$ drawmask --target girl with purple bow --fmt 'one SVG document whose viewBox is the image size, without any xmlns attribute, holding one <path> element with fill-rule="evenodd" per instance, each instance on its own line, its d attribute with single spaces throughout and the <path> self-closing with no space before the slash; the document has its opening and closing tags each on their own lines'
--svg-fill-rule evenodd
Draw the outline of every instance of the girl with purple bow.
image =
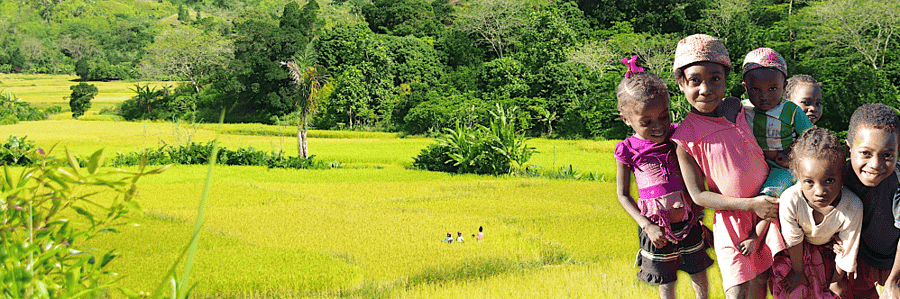
<svg viewBox="0 0 900 299">
<path fill-rule="evenodd" d="M 637 277 L 651 284 L 659 285 L 660 298 L 675 298 L 675 286 L 678 270 L 689 272 L 697 298 L 707 298 L 708 284 L 706 269 L 712 265 L 713 261 L 706 252 L 705 233 L 700 219 L 702 208 L 693 203 L 685 188 L 675 151 L 676 147 L 670 138 L 677 126 L 670 123 L 669 94 L 663 81 L 656 75 L 646 72 L 635 64 L 635 57 L 622 60 L 628 67 L 625 77 L 618 85 L 616 95 L 621 119 L 635 131 L 634 135 L 617 144 L 614 154 L 617 161 L 617 193 L 620 203 L 640 227 L 639 233 L 640 247 L 637 263 L 640 267 Z M 636 203 L 631 194 L 631 178 L 633 174 L 638 189 L 639 199 Z"/>
</svg>

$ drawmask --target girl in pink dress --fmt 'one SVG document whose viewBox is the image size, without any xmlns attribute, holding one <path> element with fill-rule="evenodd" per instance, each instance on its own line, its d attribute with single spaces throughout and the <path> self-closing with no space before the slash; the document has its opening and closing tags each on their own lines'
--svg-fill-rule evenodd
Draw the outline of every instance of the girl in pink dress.
<svg viewBox="0 0 900 299">
<path fill-rule="evenodd" d="M 740 101 L 736 98 L 724 98 L 726 83 L 731 66 L 727 50 L 721 41 L 708 35 L 697 34 L 678 41 L 673 69 L 677 83 L 692 108 L 671 138 L 678 145 L 677 154 L 686 187 L 693 200 L 700 205 L 715 209 L 713 237 L 715 250 L 727 298 L 765 298 L 768 275 L 775 254 L 785 248 L 777 222 L 778 207 L 776 198 L 758 194 L 769 171 L 762 152 L 746 120 Z M 756 217 L 774 220 L 764 235 L 764 242 L 750 255 L 743 255 L 738 248 L 739 242 L 746 239 L 756 223 Z"/>
<path fill-rule="evenodd" d="M 620 203 L 640 227 L 639 233 L 640 247 L 637 261 L 640 269 L 637 275 L 642 281 L 659 286 L 660 298 L 675 298 L 675 287 L 678 271 L 684 271 L 690 275 L 697 298 L 708 298 L 708 283 L 706 269 L 714 263 L 707 253 L 703 226 L 700 220 L 702 208 L 694 204 L 686 192 L 675 152 L 676 145 L 669 139 L 677 127 L 670 122 L 669 95 L 664 82 L 656 75 L 643 72 L 642 68 L 636 66 L 634 57 L 622 61 L 629 65 L 629 71 L 617 87 L 618 108 L 622 120 L 635 131 L 634 135 L 617 144 L 614 154 L 617 161 L 617 193 Z M 631 195 L 631 179 L 633 173 L 640 197 L 637 204 Z"/>
</svg>

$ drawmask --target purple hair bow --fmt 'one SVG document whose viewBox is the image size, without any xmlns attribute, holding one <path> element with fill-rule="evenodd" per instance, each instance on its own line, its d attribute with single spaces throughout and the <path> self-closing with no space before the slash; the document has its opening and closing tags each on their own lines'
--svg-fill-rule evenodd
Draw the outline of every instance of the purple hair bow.
<svg viewBox="0 0 900 299">
<path fill-rule="evenodd" d="M 625 78 L 628 78 L 635 73 L 642 72 L 644 72 L 644 68 L 637 66 L 636 61 L 637 63 L 637 56 L 632 56 L 630 60 L 624 57 L 621 61 L 625 64 L 627 65 L 628 69 L 625 74 Z"/>
</svg>

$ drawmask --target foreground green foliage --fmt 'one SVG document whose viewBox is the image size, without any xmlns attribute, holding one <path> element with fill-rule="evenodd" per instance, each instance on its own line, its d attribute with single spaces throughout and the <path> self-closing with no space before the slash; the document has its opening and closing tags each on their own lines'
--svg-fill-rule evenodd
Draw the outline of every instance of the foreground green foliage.
<svg viewBox="0 0 900 299">
<path fill-rule="evenodd" d="M 125 224 L 125 217 L 140 210 L 134 199 L 137 180 L 146 175 L 160 173 L 168 167 L 151 170 L 140 168 L 133 172 L 101 170 L 103 150 L 94 153 L 86 164 L 82 165 L 67 151 L 67 158 L 57 159 L 48 158 L 42 151 L 31 159 L 40 161 L 37 166 L 15 169 L 5 166 L 1 184 L 2 196 L 0 238 L 0 279 L 3 297 L 14 298 L 90 298 L 112 289 L 118 289 L 116 283 L 120 278 L 106 266 L 118 255 L 114 251 L 84 246 L 86 242 L 104 233 L 115 232 Z M 127 295 L 132 292 L 123 290 Z"/>
</svg>

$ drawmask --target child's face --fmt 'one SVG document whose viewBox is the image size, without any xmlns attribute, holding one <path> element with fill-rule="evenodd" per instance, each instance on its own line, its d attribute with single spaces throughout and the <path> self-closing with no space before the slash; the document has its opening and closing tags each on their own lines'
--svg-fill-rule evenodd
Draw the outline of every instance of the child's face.
<svg viewBox="0 0 900 299">
<path fill-rule="evenodd" d="M 821 89 L 814 84 L 806 83 L 801 83 L 794 87 L 789 100 L 791 101 L 801 108 L 814 124 L 819 120 L 822 114 L 822 100 Z"/>
<path fill-rule="evenodd" d="M 820 209 L 831 205 L 840 193 L 842 185 L 842 163 L 836 163 L 827 158 L 815 157 L 802 157 L 798 162 L 798 169 L 794 169 L 801 187 L 801 191 L 805 199 L 809 206 L 815 209 Z"/>
<path fill-rule="evenodd" d="M 689 103 L 696 112 L 706 114 L 714 112 L 716 108 L 723 100 L 726 86 L 726 74 L 724 66 L 716 63 L 708 62 L 700 62 L 684 68 L 684 77 L 677 81 L 680 90 L 684 93 Z"/>
<path fill-rule="evenodd" d="M 896 132 L 889 132 L 884 130 L 863 125 L 857 128 L 853 140 L 847 140 L 850 150 L 850 155 L 851 167 L 854 173 L 865 186 L 870 187 L 874 187 L 878 185 L 895 170 L 897 161 L 898 145 L 898 140 Z"/>
<path fill-rule="evenodd" d="M 758 68 L 747 72 L 744 76 L 744 80 L 742 84 L 748 93 L 750 102 L 757 108 L 763 111 L 767 111 L 773 108 L 779 104 L 783 97 L 784 86 L 786 82 L 783 73 L 775 69 L 769 68 Z"/>
<path fill-rule="evenodd" d="M 666 141 L 671 122 L 669 107 L 669 100 L 668 95 L 659 95 L 642 107 L 623 112 L 621 116 L 624 122 L 634 130 L 638 138 L 657 143 L 662 143 Z"/>
</svg>

